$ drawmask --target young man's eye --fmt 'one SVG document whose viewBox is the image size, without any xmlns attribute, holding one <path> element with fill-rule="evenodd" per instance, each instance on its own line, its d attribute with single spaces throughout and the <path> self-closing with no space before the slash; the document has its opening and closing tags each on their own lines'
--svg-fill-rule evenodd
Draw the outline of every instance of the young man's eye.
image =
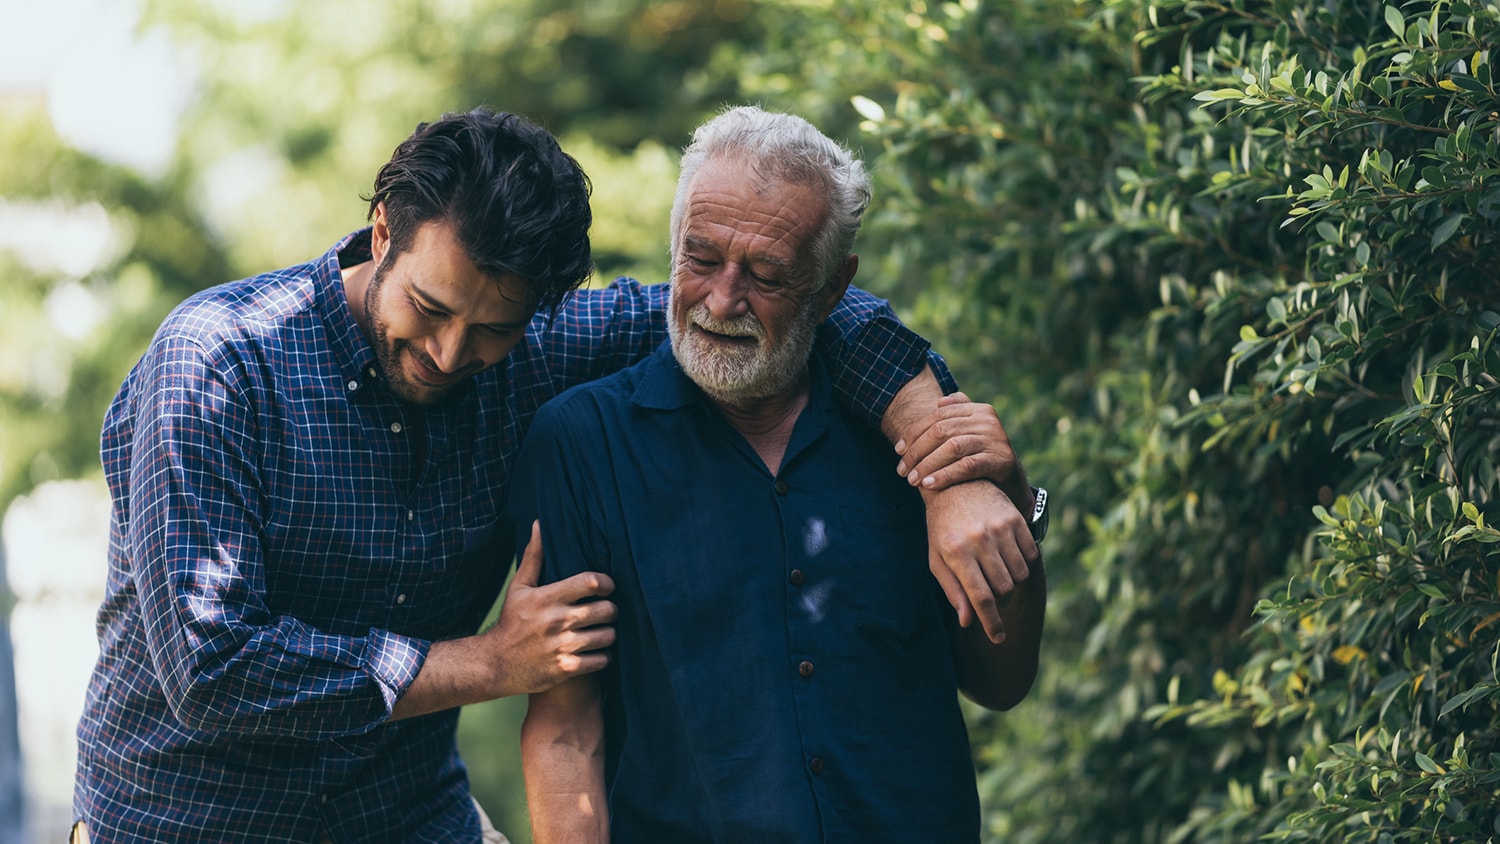
<svg viewBox="0 0 1500 844">
<path fill-rule="evenodd" d="M 414 306 L 422 315 L 430 317 L 438 317 L 444 315 L 439 311 L 435 310 L 425 305 L 420 301 L 413 299 L 412 302 Z"/>
</svg>

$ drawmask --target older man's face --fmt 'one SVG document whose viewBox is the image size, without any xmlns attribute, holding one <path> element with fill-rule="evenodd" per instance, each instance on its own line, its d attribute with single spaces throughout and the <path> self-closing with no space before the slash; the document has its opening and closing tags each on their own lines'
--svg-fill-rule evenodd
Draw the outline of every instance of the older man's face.
<svg viewBox="0 0 1500 844">
<path fill-rule="evenodd" d="M 796 388 L 810 352 L 816 327 L 834 304 L 813 276 L 812 242 L 827 213 L 827 203 L 817 190 L 807 186 L 770 183 L 734 161 L 707 161 L 695 175 L 686 203 L 674 261 L 668 324 L 676 357 L 686 373 L 714 398 L 731 403 L 772 397 Z"/>
</svg>

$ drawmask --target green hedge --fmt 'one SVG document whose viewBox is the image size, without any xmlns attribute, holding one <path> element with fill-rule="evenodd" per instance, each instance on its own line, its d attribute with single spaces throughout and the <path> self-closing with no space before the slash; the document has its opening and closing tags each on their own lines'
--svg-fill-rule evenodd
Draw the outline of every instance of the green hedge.
<svg viewBox="0 0 1500 844">
<path fill-rule="evenodd" d="M 1484 840 L 1500 836 L 1500 747 L 1496 747 L 1500 587 L 1494 458 L 1500 451 L 1499 351 L 1500 218 L 1500 103 L 1490 65 L 1500 28 L 1500 6 L 1457 3 L 1302 2 L 972 2 L 891 4 L 865 1 L 791 6 L 780 44 L 746 63 L 746 89 L 857 134 L 878 156 L 879 204 L 862 243 L 866 284 L 893 297 L 943 347 L 970 392 L 996 402 L 1035 478 L 1053 488 L 1059 513 L 1048 549 L 1054 592 L 1041 683 L 1031 699 L 1010 714 L 972 713 L 990 837 L 1013 841 Z"/>
</svg>

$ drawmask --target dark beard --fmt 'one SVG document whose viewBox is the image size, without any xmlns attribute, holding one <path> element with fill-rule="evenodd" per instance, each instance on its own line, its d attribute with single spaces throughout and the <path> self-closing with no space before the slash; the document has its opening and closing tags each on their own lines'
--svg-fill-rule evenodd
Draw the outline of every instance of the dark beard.
<svg viewBox="0 0 1500 844">
<path fill-rule="evenodd" d="M 419 405 L 434 405 L 448 396 L 454 390 L 436 391 L 419 389 L 405 378 L 400 358 L 410 345 L 407 341 L 391 341 L 377 306 L 378 294 L 386 280 L 386 276 L 393 262 L 394 251 L 388 251 L 385 259 L 377 265 L 365 292 L 364 298 L 365 312 L 370 324 L 372 344 L 378 365 L 391 392 L 400 400 Z"/>
</svg>

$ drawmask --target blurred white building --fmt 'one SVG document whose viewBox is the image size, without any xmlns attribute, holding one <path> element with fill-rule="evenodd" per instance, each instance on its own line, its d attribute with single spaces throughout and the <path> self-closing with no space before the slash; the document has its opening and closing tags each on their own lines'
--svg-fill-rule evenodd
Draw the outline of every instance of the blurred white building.
<svg viewBox="0 0 1500 844">
<path fill-rule="evenodd" d="M 20 740 L 25 779 L 27 842 L 64 841 L 70 818 L 76 754 L 76 724 L 81 713 L 88 677 L 98 651 L 93 618 L 102 599 L 106 568 L 109 499 L 102 482 L 64 481 L 46 484 L 13 503 L 6 514 L 0 536 L 3 540 L 9 584 L 16 601 L 9 619 L 13 643 Z"/>
</svg>

